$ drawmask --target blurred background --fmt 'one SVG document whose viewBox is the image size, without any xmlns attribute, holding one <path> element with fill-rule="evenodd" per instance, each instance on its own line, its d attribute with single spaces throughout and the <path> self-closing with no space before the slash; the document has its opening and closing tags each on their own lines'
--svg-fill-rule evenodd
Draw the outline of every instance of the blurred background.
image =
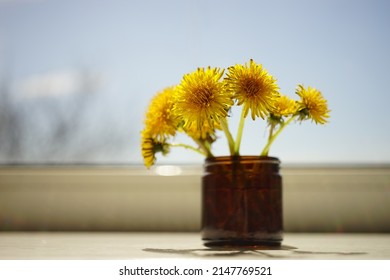
<svg viewBox="0 0 390 280">
<path fill-rule="evenodd" d="M 152 96 L 165 87 L 179 83 L 183 75 L 200 67 L 226 67 L 247 62 L 251 58 L 260 63 L 277 79 L 282 92 L 294 98 L 295 86 L 300 83 L 318 88 L 328 100 L 331 111 L 330 123 L 323 127 L 309 122 L 291 125 L 275 143 L 270 154 L 277 156 L 285 163 L 367 163 L 377 164 L 390 163 L 390 125 L 388 120 L 390 47 L 390 2 L 385 0 L 268 1 L 234 0 L 166 0 L 162 1 L 142 0 L 0 0 L 0 164 L 62 163 L 109 164 L 142 164 L 140 149 L 140 133 L 146 108 Z M 247 119 L 243 139 L 242 154 L 259 154 L 266 141 L 266 127 L 263 121 Z M 200 164 L 204 159 L 193 152 L 175 151 L 166 158 L 159 157 L 158 163 Z M 225 140 L 219 140 L 214 148 L 215 154 L 225 154 L 228 150 Z M 231 124 L 234 135 L 239 112 L 232 111 Z"/>
</svg>

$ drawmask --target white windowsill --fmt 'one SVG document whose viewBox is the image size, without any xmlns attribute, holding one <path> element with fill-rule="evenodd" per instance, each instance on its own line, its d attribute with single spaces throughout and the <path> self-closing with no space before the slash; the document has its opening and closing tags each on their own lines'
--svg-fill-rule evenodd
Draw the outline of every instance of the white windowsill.
<svg viewBox="0 0 390 280">
<path fill-rule="evenodd" d="M 85 230 L 148 231 L 198 231 L 200 226 L 200 196 L 201 168 L 184 167 L 160 169 L 160 173 L 173 172 L 176 176 L 163 176 L 143 168 L 127 167 L 0 167 L 0 230 Z M 335 167 L 287 168 L 282 169 L 283 180 L 284 218 L 285 232 L 390 232 L 390 167 L 386 166 L 378 167 Z"/>
<path fill-rule="evenodd" d="M 241 249 L 226 248 L 220 249 L 209 249 L 203 246 L 199 233 L 150 233 L 129 232 L 124 233 L 68 232 L 0 232 L 0 260 L 10 259 L 15 260 L 25 260 L 36 259 L 40 260 L 61 259 L 93 260 L 128 259 L 165 259 L 169 258 L 182 259 L 220 259 L 224 257 L 224 261 L 235 260 L 277 259 L 308 260 L 316 259 L 347 260 L 390 260 L 390 234 L 358 234 L 286 233 L 281 248 Z"/>
</svg>

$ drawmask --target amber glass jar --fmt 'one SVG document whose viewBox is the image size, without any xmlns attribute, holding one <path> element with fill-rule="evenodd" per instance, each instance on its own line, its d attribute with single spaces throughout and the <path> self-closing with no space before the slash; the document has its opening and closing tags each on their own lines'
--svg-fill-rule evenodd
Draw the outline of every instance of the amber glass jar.
<svg viewBox="0 0 390 280">
<path fill-rule="evenodd" d="M 271 157 L 241 156 L 233 157 L 227 156 L 206 159 L 204 167 L 204 175 L 202 179 L 202 236 L 205 246 L 211 247 L 224 246 L 240 247 L 245 246 L 280 246 L 283 236 L 282 188 L 282 180 L 279 173 L 280 161 L 276 158 Z"/>
</svg>

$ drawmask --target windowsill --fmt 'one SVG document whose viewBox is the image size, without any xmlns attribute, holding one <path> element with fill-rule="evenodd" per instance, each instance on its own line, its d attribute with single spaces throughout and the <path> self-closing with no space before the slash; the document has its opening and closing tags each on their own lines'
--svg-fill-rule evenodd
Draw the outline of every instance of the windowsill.
<svg viewBox="0 0 390 280">
<path fill-rule="evenodd" d="M 65 230 L 80 231 L 84 230 L 119 231 L 198 231 L 200 226 L 200 198 L 201 168 L 182 167 L 178 169 L 173 168 L 160 169 L 160 174 L 173 171 L 181 175 L 171 176 L 160 176 L 154 170 L 150 171 L 143 168 L 123 167 L 75 167 L 67 166 L 45 167 L 0 167 L 0 230 L 53 230 L 60 231 Z M 286 232 L 390 232 L 390 166 L 377 167 L 338 167 L 282 168 L 284 209 L 284 223 Z"/>
<path fill-rule="evenodd" d="M 230 260 L 243 259 L 337 259 L 347 260 L 362 259 L 366 260 L 373 259 L 390 259 L 390 234 L 324 234 L 290 233 L 286 234 L 281 249 L 243 250 L 214 250 L 206 248 L 202 244 L 199 233 L 79 233 L 70 233 L 58 232 L 54 233 L 42 232 L 29 233 L 21 232 L 2 232 L 0 236 L 0 260 L 9 259 L 15 260 L 42 259 L 75 259 L 79 260 L 88 259 L 102 259 L 106 260 L 113 259 L 200 258 L 215 259 L 229 256 Z"/>
</svg>

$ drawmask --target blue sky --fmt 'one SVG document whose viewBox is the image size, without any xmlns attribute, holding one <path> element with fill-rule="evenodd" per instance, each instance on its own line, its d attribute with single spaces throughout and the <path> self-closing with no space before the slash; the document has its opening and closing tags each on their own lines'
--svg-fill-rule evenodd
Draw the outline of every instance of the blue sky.
<svg viewBox="0 0 390 280">
<path fill-rule="evenodd" d="M 139 148 L 139 135 L 145 110 L 151 97 L 164 87 L 178 83 L 183 75 L 200 67 L 223 67 L 246 62 L 251 58 L 260 63 L 277 79 L 282 92 L 294 98 L 295 86 L 300 83 L 318 88 L 328 100 L 331 111 L 330 123 L 325 126 L 318 126 L 313 123 L 294 124 L 287 128 L 271 149 L 271 154 L 288 163 L 390 163 L 390 128 L 388 113 L 390 95 L 388 82 L 390 59 L 390 1 L 368 1 L 332 0 L 324 1 L 299 1 L 199 0 L 136 1 L 114 0 L 109 1 L 93 0 L 0 0 L 0 75 L 12 77 L 13 93 L 23 98 L 43 98 L 39 95 L 51 95 L 53 99 L 76 91 L 75 72 L 85 68 L 95 73 L 99 100 L 93 110 L 95 125 L 99 126 L 103 115 L 109 118 L 122 141 L 121 151 L 113 153 L 109 147 L 98 158 L 108 162 L 142 163 Z M 254 124 L 249 118 L 244 132 L 242 154 L 258 154 L 266 139 L 265 124 L 259 120 Z M 159 158 L 160 163 L 176 162 L 199 163 L 203 160 L 200 156 L 183 150 L 173 152 L 167 159 Z M 215 154 L 227 153 L 226 144 L 222 139 L 215 147 Z M 234 132 L 239 111 L 233 113 L 231 124 Z M 50 81 L 56 86 L 48 87 Z"/>
</svg>

